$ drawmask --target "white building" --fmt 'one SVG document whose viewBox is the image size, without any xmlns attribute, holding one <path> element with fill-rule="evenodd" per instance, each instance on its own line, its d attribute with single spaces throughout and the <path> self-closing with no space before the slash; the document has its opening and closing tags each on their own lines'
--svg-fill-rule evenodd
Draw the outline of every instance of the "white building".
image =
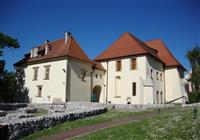
<svg viewBox="0 0 200 140">
<path fill-rule="evenodd" d="M 47 41 L 41 45 L 31 49 L 30 53 L 26 54 L 24 59 L 15 64 L 16 66 L 20 66 L 21 62 L 25 62 L 25 85 L 29 90 L 29 94 L 30 102 L 37 103 L 50 103 L 55 102 L 78 101 L 91 101 L 91 94 L 94 87 L 94 89 L 96 94 L 100 94 L 99 88 L 104 88 L 103 81 L 105 71 L 102 66 L 98 63 L 89 59 L 88 57 L 80 47 L 76 41 L 69 33 L 65 33 L 65 38 L 56 40 L 51 42 Z"/>
<path fill-rule="evenodd" d="M 138 104 L 160 104 L 175 100 L 175 102 L 183 103 L 187 97 L 184 86 L 183 80 L 183 73 L 185 69 L 175 58 L 161 40 L 154 40 L 146 42 L 143 42 L 129 33 L 125 33 L 101 54 L 95 58 L 95 61 L 90 60 L 72 36 L 68 33 L 65 33 L 65 38 L 50 42 L 47 41 L 43 44 L 32 49 L 29 54 L 27 54 L 23 60 L 16 63 L 16 66 L 20 66 L 21 62 L 25 62 L 25 84 L 29 91 L 30 101 L 36 103 L 60 102 L 73 101 L 95 101 L 104 103 L 108 102 L 113 103 L 120 103 L 127 104 L 125 103 Z"/>
</svg>

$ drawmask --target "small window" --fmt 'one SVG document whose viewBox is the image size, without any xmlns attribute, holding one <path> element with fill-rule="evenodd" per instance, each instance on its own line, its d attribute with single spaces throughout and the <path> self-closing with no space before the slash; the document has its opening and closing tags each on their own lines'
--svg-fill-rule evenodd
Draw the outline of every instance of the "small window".
<svg viewBox="0 0 200 140">
<path fill-rule="evenodd" d="M 131 70 L 135 70 L 136 68 L 136 59 L 131 59 Z"/>
<path fill-rule="evenodd" d="M 159 80 L 159 73 L 157 71 L 156 74 L 157 80 Z"/>
<path fill-rule="evenodd" d="M 86 71 L 85 70 L 81 70 L 81 79 L 82 81 L 86 81 Z"/>
<path fill-rule="evenodd" d="M 96 79 L 98 78 L 98 74 L 95 75 Z"/>
<path fill-rule="evenodd" d="M 33 80 L 38 80 L 38 69 L 40 68 L 36 67 L 38 68 L 33 68 L 34 73 L 33 78 Z"/>
<path fill-rule="evenodd" d="M 38 90 L 36 98 L 37 97 L 42 97 L 42 86 L 40 85 L 41 86 L 37 86 Z"/>
<path fill-rule="evenodd" d="M 136 96 L 136 82 L 133 82 L 132 85 L 132 96 Z"/>
<path fill-rule="evenodd" d="M 118 76 L 116 77 L 115 78 L 115 98 L 120 98 L 121 88 L 121 78 L 122 77 Z"/>
<path fill-rule="evenodd" d="M 161 72 L 160 74 L 160 78 L 161 82 L 163 80 L 163 76 Z"/>
<path fill-rule="evenodd" d="M 156 96 L 157 104 L 159 104 L 159 92 L 158 90 Z"/>
<path fill-rule="evenodd" d="M 153 69 L 151 69 L 151 77 L 153 80 Z"/>
<path fill-rule="evenodd" d="M 45 78 L 43 79 L 48 80 L 50 77 L 50 66 L 45 66 Z"/>
<path fill-rule="evenodd" d="M 100 75 L 100 79 L 102 79 L 102 75 Z"/>
<path fill-rule="evenodd" d="M 121 71 L 121 61 L 120 60 L 116 62 L 116 71 Z"/>
<path fill-rule="evenodd" d="M 160 99 L 161 105 L 163 103 L 163 99 L 162 90 L 160 93 Z"/>
</svg>

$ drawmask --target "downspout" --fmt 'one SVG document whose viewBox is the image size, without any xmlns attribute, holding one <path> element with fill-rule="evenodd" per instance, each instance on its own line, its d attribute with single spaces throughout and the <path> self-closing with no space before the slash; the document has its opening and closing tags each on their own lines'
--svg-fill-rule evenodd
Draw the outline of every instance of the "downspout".
<svg viewBox="0 0 200 140">
<path fill-rule="evenodd" d="M 66 77 L 66 82 L 67 80 L 66 85 L 66 102 L 69 101 L 70 101 L 70 89 L 71 75 L 71 70 L 70 66 L 71 68 L 69 61 L 70 63 L 69 59 L 67 62 L 67 66 Z"/>
<path fill-rule="evenodd" d="M 106 88 L 106 103 L 108 103 L 108 60 L 107 62 L 107 69 L 106 82 L 107 83 Z"/>
<path fill-rule="evenodd" d="M 66 62 L 66 71 L 64 68 L 63 71 L 65 72 L 66 76 L 65 82 L 66 80 L 65 85 L 66 83 L 65 88 L 65 102 L 67 102 L 67 98 L 68 90 L 68 59 Z"/>
<path fill-rule="evenodd" d="M 163 65 L 163 75 L 164 87 L 164 97 L 165 97 L 164 101 L 166 104 L 166 85 L 165 72 L 165 67 Z"/>
</svg>

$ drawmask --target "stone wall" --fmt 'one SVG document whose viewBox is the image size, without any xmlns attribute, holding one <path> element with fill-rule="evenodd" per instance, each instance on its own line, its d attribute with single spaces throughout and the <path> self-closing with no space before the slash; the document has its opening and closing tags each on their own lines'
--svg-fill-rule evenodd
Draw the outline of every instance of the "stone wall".
<svg viewBox="0 0 200 140">
<path fill-rule="evenodd" d="M 111 109 L 120 109 L 135 110 L 142 110 L 150 108 L 163 108 L 170 107 L 174 107 L 174 104 L 102 104 L 105 106 Z"/>
<path fill-rule="evenodd" d="M 31 106 L 37 107 L 36 108 L 40 107 L 48 109 L 53 111 L 46 115 L 35 117 L 17 119 L 13 120 L 14 119 L 9 120 L 7 124 L 4 125 L 8 125 L 8 131 L 9 140 L 12 140 L 20 138 L 20 137 L 28 135 L 37 131 L 39 131 L 43 129 L 52 127 L 58 124 L 63 122 L 70 121 L 90 116 L 96 115 L 107 112 L 107 108 L 100 105 L 99 107 L 97 104 L 92 104 L 82 103 L 81 107 L 80 104 L 76 103 L 71 103 L 73 104 L 68 103 L 68 104 L 59 105 L 43 104 L 29 104 L 29 108 Z"/>
<path fill-rule="evenodd" d="M 182 107 L 190 107 L 195 106 L 200 107 L 200 101 L 199 103 L 187 104 L 182 104 Z"/>
<path fill-rule="evenodd" d="M 149 108 L 173 107 L 175 105 L 171 104 L 151 104 L 147 105 L 131 104 L 104 104 L 100 103 L 82 102 L 66 102 L 68 103 L 58 104 L 28 104 L 28 107 L 23 109 L 18 109 L 15 114 L 9 114 L 4 117 L 1 118 L 7 121 L 4 121 L 5 123 L 0 124 L 1 125 L 7 125 L 8 127 L 8 135 L 10 140 L 18 139 L 19 138 L 30 134 L 43 129 L 52 127 L 60 123 L 90 116 L 96 115 L 107 112 L 107 108 L 114 109 L 129 109 L 134 111 L 135 110 L 141 110 Z M 32 108 L 43 108 L 46 110 L 48 110 L 48 114 L 36 117 L 18 117 L 21 115 L 27 116 L 26 115 L 26 111 L 23 110 L 26 110 Z M 11 107 L 12 111 L 15 107 L 15 109 L 19 107 L 16 104 Z M 26 104 L 22 105 L 20 106 L 22 107 L 26 107 Z M 32 114 L 27 114 L 27 115 L 31 115 Z"/>
<path fill-rule="evenodd" d="M 11 110 L 15 110 L 19 108 L 22 108 L 27 107 L 27 103 L 0 103 L 0 110 L 8 111 Z"/>
</svg>

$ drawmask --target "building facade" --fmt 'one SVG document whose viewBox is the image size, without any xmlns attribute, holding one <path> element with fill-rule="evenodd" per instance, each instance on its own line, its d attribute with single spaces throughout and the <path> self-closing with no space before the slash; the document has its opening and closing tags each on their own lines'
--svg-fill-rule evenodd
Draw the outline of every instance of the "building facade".
<svg viewBox="0 0 200 140">
<path fill-rule="evenodd" d="M 37 103 L 48 103 L 74 101 L 91 101 L 104 103 L 135 104 L 161 104 L 173 101 L 179 103 L 184 103 L 187 97 L 184 86 L 183 80 L 183 73 L 185 69 L 174 57 L 161 40 L 155 40 L 144 42 L 135 37 L 129 33 L 125 33 L 108 48 L 93 60 L 90 60 L 83 50 L 80 47 L 74 38 L 69 33 L 65 33 L 65 38 L 56 40 L 51 42 L 47 41 L 43 44 L 32 49 L 22 60 L 15 64 L 16 68 L 23 65 L 25 73 L 25 85 L 29 90 L 29 94 L 30 102 Z"/>
</svg>

